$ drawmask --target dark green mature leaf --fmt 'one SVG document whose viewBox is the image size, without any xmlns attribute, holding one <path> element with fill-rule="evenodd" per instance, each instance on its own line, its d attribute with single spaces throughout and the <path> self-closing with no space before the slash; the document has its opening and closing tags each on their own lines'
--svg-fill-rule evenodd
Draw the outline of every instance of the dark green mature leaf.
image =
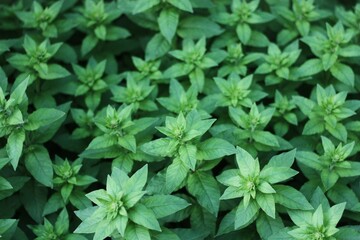
<svg viewBox="0 0 360 240">
<path fill-rule="evenodd" d="M 32 113 L 28 116 L 28 122 L 26 128 L 28 130 L 35 130 L 39 128 L 40 127 L 45 126 L 54 122 L 59 119 L 65 115 L 65 113 L 61 111 L 56 109 L 46 108 L 41 108 Z"/>
<path fill-rule="evenodd" d="M 179 147 L 179 158 L 183 163 L 184 165 L 194 171 L 195 170 L 196 162 L 196 154 L 197 150 L 196 146 L 190 144 L 186 144 Z"/>
<path fill-rule="evenodd" d="M 235 218 L 235 229 L 241 228 L 246 226 L 253 222 L 254 221 L 259 210 L 259 207 L 255 201 L 250 201 L 247 207 L 244 206 L 244 202 L 242 201 L 241 201 L 236 211 Z"/>
<path fill-rule="evenodd" d="M 148 42 L 145 53 L 146 53 L 146 58 L 150 60 L 155 59 L 156 59 L 165 55 L 171 48 L 171 47 L 169 43 L 166 39 L 165 37 L 164 37 L 160 34 L 155 34 L 149 42 Z"/>
<path fill-rule="evenodd" d="M 263 239 L 267 239 L 274 234 L 278 232 L 284 228 L 284 225 L 280 217 L 277 216 L 275 219 L 273 219 L 265 214 L 261 213 L 263 214 L 260 214 L 256 221 L 256 227 L 259 234 Z"/>
<path fill-rule="evenodd" d="M 19 220 L 13 219 L 0 219 L 0 232 L 1 236 L 5 236 L 5 234 L 3 233 L 5 233 L 10 230 L 11 230 L 12 227 L 17 225 L 18 221 Z"/>
<path fill-rule="evenodd" d="M 52 180 L 53 178 L 53 173 L 52 162 L 48 153 L 47 149 L 40 145 L 33 145 L 35 146 L 30 146 L 30 149 L 25 156 L 24 161 L 25 159 L 25 165 L 27 169 L 36 180 L 46 186 L 51 187 L 53 186 Z"/>
<path fill-rule="evenodd" d="M 16 169 L 18 165 L 19 160 L 22 154 L 23 148 L 23 143 L 25 140 L 25 132 L 22 130 L 18 131 L 15 131 L 11 133 L 7 140 L 7 142 L 6 149 L 11 163 L 14 169 Z"/>
<path fill-rule="evenodd" d="M 153 211 L 141 204 L 137 204 L 129 213 L 129 218 L 135 223 L 152 230 L 161 231 L 160 225 L 159 224 Z"/>
<path fill-rule="evenodd" d="M 39 185 L 32 181 L 26 184 L 24 188 L 20 191 L 20 198 L 25 208 L 25 209 L 32 219 L 36 221 L 37 223 L 41 223 L 43 218 L 43 212 L 46 202 L 48 189 L 44 187 Z M 36 199 L 36 202 L 31 200 Z"/>
<path fill-rule="evenodd" d="M 31 132 L 31 138 L 33 143 L 44 143 L 52 139 L 61 126 L 63 122 L 64 122 L 66 118 L 66 114 L 60 118 L 50 124 L 42 126 L 40 128 L 33 132 Z M 70 102 L 68 102 L 58 106 L 56 109 L 63 112 L 67 113 L 69 111 L 70 107 Z"/>
<path fill-rule="evenodd" d="M 126 229 L 125 235 L 127 239 L 132 240 L 151 240 L 151 239 L 149 231 L 145 228 L 141 226 L 135 225 L 129 225 Z"/>
<path fill-rule="evenodd" d="M 175 158 L 172 164 L 170 164 L 168 168 L 166 170 L 166 189 L 170 192 L 171 192 L 178 188 L 183 182 L 187 176 L 189 171 L 188 167 L 186 167 L 180 159 L 176 158 Z"/>
<path fill-rule="evenodd" d="M 6 178 L 0 177 L 0 191 L 7 190 L 13 189 L 12 188 L 11 184 L 5 179 Z"/>
<path fill-rule="evenodd" d="M 344 64 L 339 63 L 335 63 L 330 69 L 331 74 L 340 81 L 347 85 L 352 86 L 354 86 L 355 76 L 353 71 L 352 68 Z"/>
<path fill-rule="evenodd" d="M 296 74 L 300 77 L 303 77 L 315 75 L 323 70 L 323 67 L 320 59 L 311 59 L 307 61 L 296 70 Z"/>
<path fill-rule="evenodd" d="M 302 193 L 291 187 L 283 185 L 275 185 L 274 188 L 276 192 L 275 197 L 275 202 L 284 206 L 290 209 L 308 210 L 312 210 L 313 208 Z"/>
<path fill-rule="evenodd" d="M 214 215 L 217 215 L 219 207 L 220 192 L 218 184 L 214 177 L 206 172 L 196 171 L 195 173 L 191 174 L 188 179 L 187 186 L 189 192 L 198 199 L 199 204 L 210 212 Z"/>
</svg>

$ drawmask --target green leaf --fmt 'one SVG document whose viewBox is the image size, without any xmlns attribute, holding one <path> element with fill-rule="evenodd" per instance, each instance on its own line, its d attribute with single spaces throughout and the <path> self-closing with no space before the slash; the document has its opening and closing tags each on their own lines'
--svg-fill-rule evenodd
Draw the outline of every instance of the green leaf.
<svg viewBox="0 0 360 240">
<path fill-rule="evenodd" d="M 312 59 L 308 60 L 299 67 L 296 71 L 296 75 L 300 77 L 302 77 L 311 76 L 321 72 L 323 70 L 323 66 L 321 60 L 316 58 L 317 59 Z"/>
<path fill-rule="evenodd" d="M 175 9 L 171 8 L 166 8 L 162 10 L 158 19 L 158 22 L 161 34 L 166 38 L 170 44 L 172 40 L 175 35 L 177 28 L 179 20 L 179 15 L 177 11 Z"/>
<path fill-rule="evenodd" d="M 45 126 L 54 122 L 64 116 L 65 114 L 64 112 L 56 109 L 48 108 L 42 108 L 35 111 L 28 116 L 28 121 L 25 126 L 26 130 L 35 130 L 39 128 L 40 127 Z"/>
<path fill-rule="evenodd" d="M 328 53 L 324 53 L 326 54 L 322 55 L 321 59 L 323 67 L 325 71 L 329 70 L 336 62 L 338 57 L 335 53 L 332 54 Z"/>
<path fill-rule="evenodd" d="M 116 137 L 112 135 L 103 135 L 101 136 L 100 136 L 93 138 L 86 149 L 101 149 L 110 147 L 116 144 Z"/>
<path fill-rule="evenodd" d="M 55 223 L 55 229 L 56 233 L 61 234 L 67 234 L 69 230 L 69 217 L 66 208 L 64 208 L 60 213 Z"/>
<path fill-rule="evenodd" d="M 237 198 L 243 197 L 244 193 L 244 191 L 240 189 L 238 188 L 240 187 L 236 187 L 230 186 L 229 187 L 225 189 L 224 193 L 221 195 L 220 199 L 223 200 Z"/>
<path fill-rule="evenodd" d="M 0 219 L 0 234 L 3 234 L 10 230 L 10 232 L 12 227 L 17 225 L 18 221 L 17 219 Z M 1 236 L 5 238 L 6 238 L 5 235 L 0 235 Z"/>
<path fill-rule="evenodd" d="M 192 13 L 193 11 L 191 3 L 189 0 L 178 1 L 176 0 L 168 0 L 166 1 L 175 7 L 181 10 L 186 11 Z"/>
<path fill-rule="evenodd" d="M 162 232 L 160 233 L 156 232 L 151 234 L 152 239 L 157 240 L 169 240 L 167 239 L 176 240 L 181 240 L 176 234 L 168 229 L 164 228 L 162 228 Z"/>
<path fill-rule="evenodd" d="M 159 224 L 155 216 L 154 212 L 143 205 L 138 203 L 134 207 L 130 209 L 128 213 L 128 217 L 135 223 L 149 229 L 157 231 L 161 231 L 160 225 Z"/>
<path fill-rule="evenodd" d="M 79 191 L 73 191 L 71 195 L 70 194 L 70 199 L 69 199 L 72 205 L 73 205 L 78 209 L 84 209 L 92 206 L 92 204 L 90 200 L 85 196 L 85 194 Z"/>
<path fill-rule="evenodd" d="M 217 216 L 219 208 L 220 198 L 220 192 L 218 184 L 214 177 L 208 173 L 197 171 L 189 176 L 187 183 L 187 188 L 189 193 L 196 197 L 200 205 L 206 209 L 211 213 L 216 216 Z"/>
<path fill-rule="evenodd" d="M 156 218 L 162 218 L 168 216 L 181 210 L 189 206 L 190 205 L 188 202 L 181 198 L 176 196 L 168 195 L 156 195 L 152 196 L 149 196 L 142 200 L 142 204 L 143 204 L 148 208 L 152 210 L 155 214 Z"/>
<path fill-rule="evenodd" d="M 325 128 L 324 123 L 321 119 L 310 119 L 305 125 L 302 133 L 305 135 L 309 135 L 318 134 L 323 132 Z"/>
<path fill-rule="evenodd" d="M 184 165 L 194 171 L 196 166 L 196 154 L 197 150 L 196 146 L 189 144 L 184 144 L 186 145 L 181 145 L 179 149 L 179 158 L 183 163 Z"/>
<path fill-rule="evenodd" d="M 146 143 L 140 147 L 141 150 L 148 154 L 155 156 L 160 156 L 164 157 L 172 154 L 173 151 L 175 151 L 177 144 L 177 142 L 168 138 L 162 138 Z"/>
<path fill-rule="evenodd" d="M 298 172 L 287 167 L 269 167 L 265 168 L 261 171 L 260 176 L 271 184 L 274 184 L 280 182 L 285 181 L 294 176 L 298 173 Z M 274 174 L 275 171 L 278 174 Z"/>
<path fill-rule="evenodd" d="M 243 228 L 244 227 L 248 225 L 254 221 L 258 212 L 259 208 L 259 207 L 255 201 L 250 201 L 247 207 L 244 206 L 244 201 L 242 200 L 237 208 L 235 216 L 235 229 Z"/>
<path fill-rule="evenodd" d="M 356 45 L 352 45 L 344 47 L 339 50 L 338 54 L 343 57 L 359 57 L 360 55 L 360 46 Z"/>
<path fill-rule="evenodd" d="M 19 84 L 16 87 L 12 92 L 10 96 L 10 99 L 14 99 L 14 100 L 16 104 L 20 104 L 24 99 L 25 93 L 27 89 L 29 82 L 30 77 L 28 77 L 25 79 Z"/>
<path fill-rule="evenodd" d="M 263 214 L 260 214 L 256 221 L 256 227 L 257 231 L 262 238 L 263 239 L 269 239 L 270 236 L 278 232 L 282 229 L 284 228 L 284 224 L 282 223 L 281 218 L 278 217 L 274 219 L 270 218 L 268 215 L 261 213 Z"/>
<path fill-rule="evenodd" d="M 355 238 L 359 238 L 360 236 L 360 231 L 354 228 L 348 227 L 343 227 L 339 229 L 339 231 L 333 236 L 338 240 L 351 240 Z"/>
<path fill-rule="evenodd" d="M 274 219 L 275 219 L 275 202 L 274 198 L 272 194 L 269 194 L 257 193 L 256 197 L 256 201 L 260 207 L 266 214 Z"/>
<path fill-rule="evenodd" d="M 292 187 L 283 185 L 277 185 L 273 187 L 277 193 L 273 196 L 275 197 L 275 202 L 284 206 L 287 208 L 291 209 L 308 210 L 312 210 L 313 208 L 302 193 L 298 191 Z"/>
<path fill-rule="evenodd" d="M 263 168 L 265 169 L 267 167 L 286 167 L 290 168 L 293 165 L 296 153 L 296 149 L 293 149 L 293 150 L 277 155 L 273 156 L 269 161 L 267 165 Z"/>
<path fill-rule="evenodd" d="M 126 228 L 125 234 L 125 238 L 131 240 L 151 240 L 150 234 L 148 229 L 144 228 L 144 227 L 133 224 L 129 224 Z"/>
<path fill-rule="evenodd" d="M 53 185 L 52 181 L 53 177 L 53 173 L 52 162 L 49 155 L 47 149 L 40 145 L 33 145 L 35 146 L 30 146 L 30 151 L 26 153 L 25 158 L 25 164 L 26 168 L 37 181 L 48 187 L 52 187 Z"/>
<path fill-rule="evenodd" d="M 294 96 L 293 98 L 294 102 L 300 109 L 302 113 L 308 116 L 311 112 L 315 105 L 315 103 L 309 99 L 305 98 L 301 96 Z"/>
<path fill-rule="evenodd" d="M 12 189 L 13 187 L 11 185 L 5 178 L 1 177 L 0 178 L 0 191 Z"/>
<path fill-rule="evenodd" d="M 249 41 L 248 40 L 248 44 L 249 46 L 258 47 L 267 47 L 270 42 L 267 36 L 264 34 L 258 31 L 252 31 L 251 33 L 251 37 Z"/>
<path fill-rule="evenodd" d="M 225 234 L 231 232 L 235 230 L 234 224 L 235 220 L 236 208 L 235 208 L 230 211 L 230 212 L 225 215 L 220 224 L 219 227 L 217 234 L 217 236 Z"/>
<path fill-rule="evenodd" d="M 123 189 L 125 193 L 128 193 L 137 191 L 141 191 L 145 185 L 147 181 L 148 173 L 148 165 L 144 165 L 143 167 L 138 170 L 127 180 L 126 179 L 126 184 L 124 181 L 126 174 L 124 171 L 117 168 L 114 168 L 112 177 L 116 178 L 117 184 L 123 184 Z"/>
<path fill-rule="evenodd" d="M 238 165 L 240 172 L 242 176 L 246 176 L 253 175 L 256 170 L 258 164 L 257 164 L 255 159 L 246 151 L 243 149 L 239 147 L 237 147 L 236 150 L 236 161 Z"/>
<path fill-rule="evenodd" d="M 40 72 L 39 73 L 40 78 L 47 80 L 52 80 L 56 79 L 63 78 L 70 76 L 70 72 L 68 70 L 61 66 L 57 64 L 49 64 L 48 67 L 48 69 L 46 73 Z"/>
<path fill-rule="evenodd" d="M 212 21 L 207 17 L 195 16 L 189 16 L 189 17 L 182 19 L 180 23 L 179 24 L 178 30 L 177 32 L 180 37 L 184 38 L 199 39 L 203 37 L 209 38 L 218 35 L 223 32 L 223 31 L 220 26 L 216 23 Z M 176 1 L 178 0 L 173 0 Z"/>
<path fill-rule="evenodd" d="M 307 166 L 317 170 L 320 171 L 323 169 L 323 166 L 319 160 L 319 156 L 316 154 L 312 152 L 302 151 L 298 151 L 296 154 L 296 159 L 301 163 Z"/>
<path fill-rule="evenodd" d="M 326 212 L 330 207 L 328 200 L 323 191 L 320 187 L 316 187 L 316 188 L 313 192 L 310 201 L 310 202 L 314 209 L 318 208 L 318 206 L 322 205 L 322 207 Z"/>
<path fill-rule="evenodd" d="M 177 63 L 173 65 L 172 66 L 165 70 L 164 75 L 165 78 L 174 78 L 189 74 L 193 69 L 193 66 L 189 64 L 183 63 Z"/>
<path fill-rule="evenodd" d="M 171 192 L 178 188 L 182 183 L 187 176 L 189 171 L 189 168 L 185 166 L 181 160 L 177 158 L 175 158 L 172 163 L 173 164 L 170 164 L 166 170 L 166 189 L 170 192 Z"/>
<path fill-rule="evenodd" d="M 344 125 L 340 123 L 337 123 L 335 127 L 333 127 L 328 124 L 327 123 L 326 128 L 329 132 L 332 135 L 343 142 L 346 142 L 347 138 L 347 131 Z"/>
<path fill-rule="evenodd" d="M 133 14 L 137 14 L 148 10 L 154 6 L 160 3 L 160 0 L 150 0 L 148 1 L 144 1 L 146 2 L 140 1 L 138 1 L 134 7 L 133 12 Z"/>
<path fill-rule="evenodd" d="M 126 135 L 118 138 L 118 144 L 128 150 L 129 150 L 134 153 L 136 152 L 136 140 L 134 136 L 132 135 Z"/>
<path fill-rule="evenodd" d="M 307 36 L 310 30 L 310 23 L 308 21 L 304 20 L 300 20 L 295 22 L 297 28 L 301 35 L 302 36 Z"/>
<path fill-rule="evenodd" d="M 347 168 L 336 167 L 336 173 L 341 177 L 348 177 L 359 176 L 360 174 L 360 163 L 358 162 L 347 162 L 349 167 Z"/>
<path fill-rule="evenodd" d="M 240 187 L 240 183 L 241 179 L 238 169 L 230 169 L 223 171 L 217 178 L 219 182 L 227 186 L 229 186 Z"/>
<path fill-rule="evenodd" d="M 241 42 L 246 45 L 249 42 L 251 35 L 252 32 L 250 26 L 248 24 L 244 23 L 241 23 L 237 25 L 236 30 L 237 35 Z"/>
<path fill-rule="evenodd" d="M 346 203 L 347 202 L 343 202 L 343 203 L 332 206 L 327 213 L 327 218 L 329 221 L 329 225 L 336 226 L 340 220 L 342 216 L 345 209 Z"/>
<path fill-rule="evenodd" d="M 47 188 L 40 186 L 34 182 L 29 182 L 21 189 L 20 193 L 20 197 L 21 201 L 24 206 L 26 211 L 30 216 L 30 217 L 38 223 L 41 223 L 43 220 L 43 211 L 46 203 L 47 197 Z M 37 200 L 35 201 L 28 201 L 32 199 Z"/>
<path fill-rule="evenodd" d="M 336 172 L 332 171 L 330 171 L 327 169 L 323 169 L 320 175 L 321 175 L 321 179 L 323 184 L 325 188 L 325 190 L 327 190 L 334 186 L 337 181 L 338 181 L 339 177 L 339 176 Z"/>
<path fill-rule="evenodd" d="M 17 126 L 15 125 L 20 125 L 24 123 L 23 116 L 23 115 L 19 109 L 15 109 L 13 113 L 7 118 L 7 123 L 10 125 Z"/>
<path fill-rule="evenodd" d="M 107 31 L 106 27 L 104 25 L 100 25 L 96 27 L 94 31 L 95 34 L 97 38 L 102 39 L 100 40 L 104 40 L 106 39 Z"/>
<path fill-rule="evenodd" d="M 189 77 L 192 85 L 196 87 L 199 92 L 202 92 L 204 87 L 205 81 L 205 77 L 204 72 L 201 68 L 197 67 L 190 73 Z"/>
<path fill-rule="evenodd" d="M 81 46 L 81 54 L 84 56 L 89 53 L 92 49 L 94 49 L 98 42 L 98 39 L 93 35 L 87 35 L 84 39 Z"/>
<path fill-rule="evenodd" d="M 61 117 L 61 118 L 50 124 L 41 127 L 32 133 L 32 138 L 34 143 L 44 143 L 52 139 L 53 137 L 59 129 L 66 118 L 66 114 Z M 56 107 L 56 109 L 57 109 L 63 112 L 67 113 L 70 108 L 70 103 L 68 102 L 63 104 Z"/>
<path fill-rule="evenodd" d="M 263 193 L 267 194 L 276 193 L 276 192 L 273 188 L 268 182 L 264 181 L 262 181 L 257 187 L 258 190 Z"/>
<path fill-rule="evenodd" d="M 358 198 L 353 190 L 347 186 L 342 184 L 337 184 L 327 192 L 327 196 L 328 196 L 330 200 L 336 203 L 347 202 L 347 206 L 346 204 L 347 209 L 351 209 L 357 205 L 358 205 L 359 201 Z"/>
<path fill-rule="evenodd" d="M 62 186 L 61 189 L 61 195 L 63 199 L 64 202 L 67 202 L 71 194 L 74 187 L 74 185 L 70 184 L 66 184 Z"/>
<path fill-rule="evenodd" d="M 301 227 L 311 225 L 312 215 L 313 214 L 309 211 L 292 210 L 288 211 L 289 215 L 289 216 L 294 223 L 298 226 Z"/>
<path fill-rule="evenodd" d="M 10 160 L 11 165 L 13 166 L 14 170 L 17 168 L 19 160 L 22 154 L 23 146 L 23 144 L 25 140 L 25 132 L 22 130 L 18 131 L 15 131 L 11 133 L 7 140 L 6 150 Z"/>
<path fill-rule="evenodd" d="M 333 76 L 341 82 L 349 86 L 354 86 L 355 79 L 355 75 L 351 67 L 348 66 L 344 64 L 337 62 L 330 68 L 330 71 Z"/>
<path fill-rule="evenodd" d="M 145 54 L 147 60 L 151 60 L 159 58 L 165 55 L 171 48 L 171 46 L 164 36 L 163 36 L 160 34 L 155 34 L 150 40 L 147 45 L 146 47 Z"/>
<path fill-rule="evenodd" d="M 316 227 L 320 227 L 323 226 L 324 222 L 324 217 L 323 212 L 322 205 L 319 205 L 315 212 L 314 213 L 312 219 L 312 226 Z"/>
<path fill-rule="evenodd" d="M 61 208 L 65 207 L 65 205 L 62 198 L 61 194 L 57 193 L 55 193 L 49 198 L 48 198 L 47 202 L 44 207 L 43 216 L 45 216 L 47 215 L 55 212 Z M 90 204 L 89 207 L 91 204 L 90 202 Z"/>
<path fill-rule="evenodd" d="M 0 191 L 0 200 L 2 200 L 10 196 L 14 193 L 18 191 L 23 188 L 24 184 L 28 182 L 30 178 L 28 177 L 18 176 L 15 176 L 11 177 L 7 177 L 6 180 L 11 184 L 12 188 L 12 189 Z"/>
<path fill-rule="evenodd" d="M 269 146 L 275 147 L 279 147 L 279 143 L 276 137 L 276 136 L 269 132 L 265 131 L 254 131 L 252 137 L 253 135 L 254 140 L 259 143 Z"/>
</svg>

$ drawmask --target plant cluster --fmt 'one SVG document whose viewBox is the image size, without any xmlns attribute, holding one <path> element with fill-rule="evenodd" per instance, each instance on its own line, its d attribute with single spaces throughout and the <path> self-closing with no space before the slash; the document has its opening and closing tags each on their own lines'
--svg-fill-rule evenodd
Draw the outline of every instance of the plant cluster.
<svg viewBox="0 0 360 240">
<path fill-rule="evenodd" d="M 148 240 L 258 239 L 271 240 L 360 240 L 360 5 L 357 1 L 315 0 L 2 0 L 0 4 L 0 239 L 77 240 L 95 239 Z"/>
</svg>

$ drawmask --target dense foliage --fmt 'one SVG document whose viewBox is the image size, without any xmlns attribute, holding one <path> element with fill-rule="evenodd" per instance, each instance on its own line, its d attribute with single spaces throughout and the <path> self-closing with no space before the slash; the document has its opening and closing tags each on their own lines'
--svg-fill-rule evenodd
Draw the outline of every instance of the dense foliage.
<svg viewBox="0 0 360 240">
<path fill-rule="evenodd" d="M 360 240 L 360 4 L 356 1 L 316 0 L 36 0 L 1 0 L 0 8 L 0 239 L 77 240 L 89 239 L 160 240 L 243 239 L 296 240 Z"/>
</svg>

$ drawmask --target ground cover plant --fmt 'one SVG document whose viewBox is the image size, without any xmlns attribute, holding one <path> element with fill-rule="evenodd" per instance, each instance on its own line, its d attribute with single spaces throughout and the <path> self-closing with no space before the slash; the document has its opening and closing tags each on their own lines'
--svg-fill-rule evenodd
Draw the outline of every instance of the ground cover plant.
<svg viewBox="0 0 360 240">
<path fill-rule="evenodd" d="M 360 240 L 360 5 L 357 1 L 315 0 L 43 0 L 1 0 L 0 8 L 0 239 L 77 240 L 89 239 L 160 240 L 242 239 L 287 240 Z"/>
</svg>

